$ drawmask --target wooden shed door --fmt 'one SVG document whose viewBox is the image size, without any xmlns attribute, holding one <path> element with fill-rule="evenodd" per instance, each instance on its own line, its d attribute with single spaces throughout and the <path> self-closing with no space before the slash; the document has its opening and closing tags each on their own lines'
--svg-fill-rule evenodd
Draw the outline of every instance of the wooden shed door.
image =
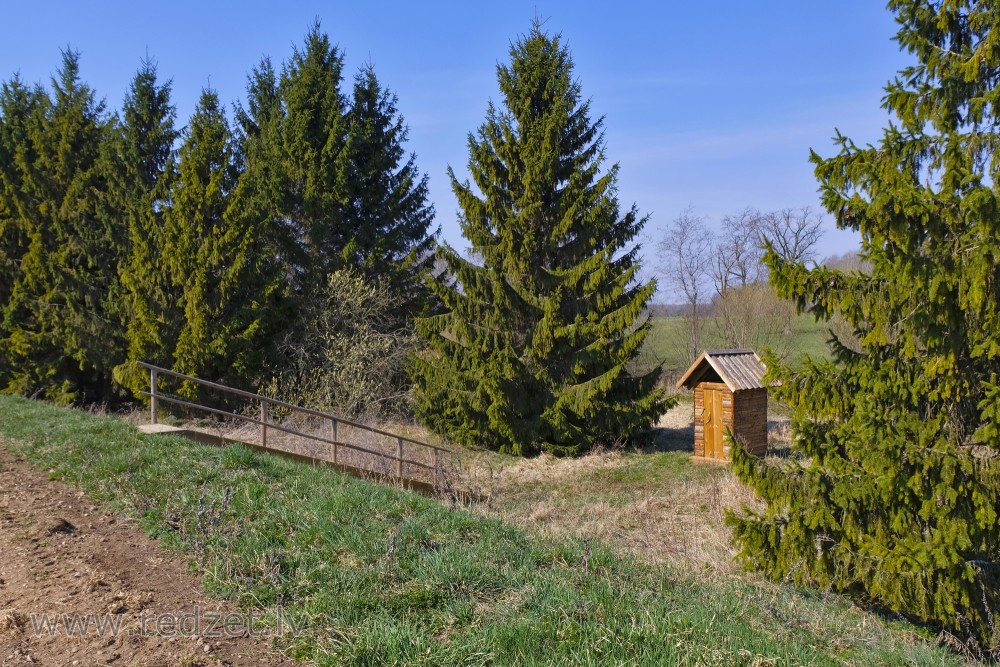
<svg viewBox="0 0 1000 667">
<path fill-rule="evenodd" d="M 723 436 L 724 432 L 723 415 L 723 389 L 711 389 L 707 387 L 704 390 L 704 420 L 705 458 L 723 458 Z"/>
</svg>

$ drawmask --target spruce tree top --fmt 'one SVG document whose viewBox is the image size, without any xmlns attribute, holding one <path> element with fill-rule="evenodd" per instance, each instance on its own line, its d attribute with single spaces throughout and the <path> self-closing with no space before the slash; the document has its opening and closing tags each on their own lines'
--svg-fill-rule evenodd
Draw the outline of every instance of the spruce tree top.
<svg viewBox="0 0 1000 667">
<path fill-rule="evenodd" d="M 482 199 L 467 184 L 460 184 L 450 169 L 451 181 L 462 208 L 462 230 L 486 264 L 541 281 L 543 272 L 576 264 L 580 259 L 609 244 L 622 249 L 635 234 L 615 236 L 609 233 L 618 222 L 618 202 L 614 195 L 618 169 L 617 163 L 602 177 L 599 172 L 604 156 L 603 117 L 591 123 L 589 100 L 583 100 L 579 83 L 572 78 L 572 60 L 559 35 L 548 37 L 536 24 L 530 33 L 510 45 L 511 64 L 497 66 L 503 111 L 490 102 L 485 123 L 468 140 L 470 155 L 468 166 Z M 646 220 L 638 219 L 634 207 L 621 222 L 623 227 L 637 233 Z"/>
</svg>

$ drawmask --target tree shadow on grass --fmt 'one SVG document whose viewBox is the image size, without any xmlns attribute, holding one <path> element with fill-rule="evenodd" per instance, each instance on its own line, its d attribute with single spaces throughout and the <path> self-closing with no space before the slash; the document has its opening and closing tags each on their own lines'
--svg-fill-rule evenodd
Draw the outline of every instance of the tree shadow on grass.
<svg viewBox="0 0 1000 667">
<path fill-rule="evenodd" d="M 665 452 L 687 452 L 693 454 L 694 436 L 694 429 L 693 425 L 678 427 L 656 427 L 651 430 L 639 449 L 644 453 L 651 454 Z"/>
</svg>

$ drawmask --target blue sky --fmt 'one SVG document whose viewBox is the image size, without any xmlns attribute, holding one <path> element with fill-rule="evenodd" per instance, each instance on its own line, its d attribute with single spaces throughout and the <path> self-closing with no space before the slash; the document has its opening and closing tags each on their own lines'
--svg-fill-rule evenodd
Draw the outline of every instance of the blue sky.
<svg viewBox="0 0 1000 667">
<path fill-rule="evenodd" d="M 887 118 L 880 106 L 883 85 L 908 59 L 891 39 L 896 29 L 890 12 L 873 0 L 714 2 L 570 2 L 543 0 L 496 2 L 304 2 L 289 0 L 279 3 L 245 2 L 12 3 L 4 8 L 5 36 L 0 42 L 0 75 L 5 79 L 19 71 L 25 80 L 47 82 L 67 45 L 81 52 L 83 77 L 117 109 L 133 73 L 146 53 L 157 61 L 162 77 L 172 78 L 180 122 L 185 123 L 203 86 L 211 84 L 227 102 L 243 98 L 247 72 L 266 54 L 280 64 L 300 42 L 315 17 L 346 54 L 349 77 L 362 63 L 372 62 L 382 82 L 399 96 L 399 106 L 410 128 L 409 149 L 417 153 L 417 164 L 430 175 L 431 196 L 445 240 L 464 249 L 445 168 L 450 164 L 461 177 L 466 173 L 466 135 L 482 122 L 488 99 L 497 99 L 496 62 L 506 61 L 509 42 L 530 28 L 533 16 L 544 18 L 546 29 L 562 33 L 573 54 L 578 77 L 596 115 L 605 115 L 608 159 L 620 163 L 619 196 L 624 206 L 634 202 L 652 217 L 645 236 L 647 267 L 655 264 L 655 244 L 670 221 L 690 205 L 714 224 L 724 215 L 751 206 L 765 210 L 808 205 L 820 208 L 808 149 L 830 155 L 835 127 L 860 142 L 876 141 Z M 838 254 L 857 248 L 857 236 L 834 229 L 830 221 L 821 254 Z"/>
</svg>

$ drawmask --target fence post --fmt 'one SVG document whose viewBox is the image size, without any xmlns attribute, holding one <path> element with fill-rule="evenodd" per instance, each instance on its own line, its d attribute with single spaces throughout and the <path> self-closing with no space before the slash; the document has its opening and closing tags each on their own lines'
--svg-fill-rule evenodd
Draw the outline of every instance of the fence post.
<svg viewBox="0 0 1000 667">
<path fill-rule="evenodd" d="M 402 481 L 403 471 L 403 440 L 401 437 L 397 437 L 397 478 Z"/>
<path fill-rule="evenodd" d="M 157 371 L 154 369 L 150 369 L 150 388 L 151 400 L 150 406 L 151 416 L 150 414 L 151 424 L 157 424 L 158 411 L 157 388 Z"/>
<path fill-rule="evenodd" d="M 267 401 L 261 399 L 260 422 L 261 420 L 260 431 L 260 439 L 262 448 L 267 446 L 267 424 L 268 418 Z"/>
<path fill-rule="evenodd" d="M 338 423 L 336 419 L 331 419 L 331 439 L 333 442 L 333 464 L 336 466 L 338 462 L 338 446 L 337 442 L 338 438 Z"/>
<path fill-rule="evenodd" d="M 439 472 L 440 464 L 439 455 L 439 451 L 436 447 L 433 451 L 434 453 L 434 462 L 433 483 L 435 491 L 439 488 Z"/>
</svg>

